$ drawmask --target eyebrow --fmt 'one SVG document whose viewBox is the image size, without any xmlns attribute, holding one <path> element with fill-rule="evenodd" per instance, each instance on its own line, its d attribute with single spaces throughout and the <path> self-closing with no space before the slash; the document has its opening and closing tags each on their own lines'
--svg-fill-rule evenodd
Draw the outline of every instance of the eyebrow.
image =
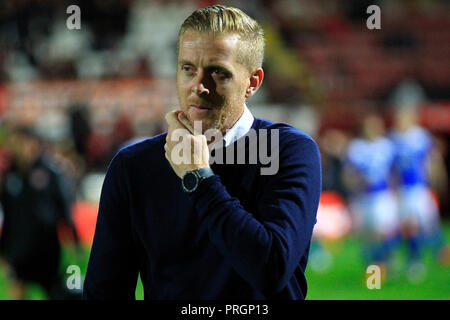
<svg viewBox="0 0 450 320">
<path fill-rule="evenodd" d="M 231 71 L 227 68 L 225 66 L 214 64 L 210 64 L 212 65 L 208 65 L 204 68 L 207 69 L 219 69 L 226 72 L 231 73 Z"/>
<path fill-rule="evenodd" d="M 213 63 L 208 65 L 207 66 L 206 64 L 205 69 L 213 69 L 215 68 L 220 69 L 231 74 L 233 74 L 233 73 L 230 69 L 225 66 L 220 64 Z M 189 65 L 195 66 L 195 64 L 187 60 L 180 60 L 178 64 L 178 66 Z"/>
<path fill-rule="evenodd" d="M 195 65 L 191 62 L 186 60 L 180 60 L 178 64 L 179 66 L 186 65 Z"/>
</svg>

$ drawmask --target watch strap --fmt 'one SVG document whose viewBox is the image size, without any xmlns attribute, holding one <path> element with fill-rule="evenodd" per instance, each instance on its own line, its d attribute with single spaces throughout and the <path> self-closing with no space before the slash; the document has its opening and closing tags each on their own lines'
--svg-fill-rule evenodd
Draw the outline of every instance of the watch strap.
<svg viewBox="0 0 450 320">
<path fill-rule="evenodd" d="M 209 177 L 214 175 L 214 173 L 211 168 L 207 167 L 203 168 L 200 168 L 196 170 L 194 170 L 201 181 Z"/>
</svg>

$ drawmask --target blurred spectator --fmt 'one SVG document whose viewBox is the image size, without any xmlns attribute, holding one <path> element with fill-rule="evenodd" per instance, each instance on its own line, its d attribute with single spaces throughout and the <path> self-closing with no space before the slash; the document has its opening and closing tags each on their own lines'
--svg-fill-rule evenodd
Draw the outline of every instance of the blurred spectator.
<svg viewBox="0 0 450 320">
<path fill-rule="evenodd" d="M 336 129 L 328 129 L 321 134 L 318 141 L 321 152 L 322 170 L 322 192 L 317 215 L 317 221 L 314 229 L 310 255 L 310 265 L 313 270 L 317 272 L 324 272 L 330 268 L 332 263 L 332 255 L 326 248 L 325 241 L 333 240 L 334 241 L 341 239 L 349 233 L 351 229 L 351 219 L 345 199 L 346 195 L 345 186 L 342 175 L 346 154 L 346 149 L 348 142 L 348 138 L 344 132 Z"/>
<path fill-rule="evenodd" d="M 188 0 L 178 1 L 171 0 L 169 1 L 153 1 L 137 0 L 131 2 L 130 11 L 127 27 L 128 32 L 123 39 L 121 47 L 124 52 L 129 52 L 140 58 L 145 57 L 152 67 L 152 76 L 159 77 L 169 77 L 175 75 L 176 69 L 173 67 L 176 63 L 177 30 L 182 23 L 185 17 L 189 15 L 196 7 L 195 1 Z"/>
<path fill-rule="evenodd" d="M 112 147 L 111 145 L 109 159 L 111 159 L 122 146 L 126 142 L 133 138 L 134 132 L 132 124 L 130 118 L 124 113 L 118 117 L 115 122 L 114 127 L 111 138 L 112 142 Z"/>
<path fill-rule="evenodd" d="M 55 166 L 52 160 L 42 150 L 40 140 L 30 127 L 21 127 L 13 129 L 8 139 L 8 147 L 11 151 L 13 159 L 10 166 L 2 175 L 0 179 L 0 202 L 3 208 L 4 220 L 0 243 L 0 252 L 11 273 L 13 299 L 23 299 L 27 297 L 27 284 L 36 283 L 42 286 L 50 299 L 62 299 L 72 297 L 65 289 L 60 273 L 61 246 L 58 236 L 58 227 L 63 223 L 70 227 L 76 245 L 78 246 L 78 236 L 71 217 L 71 208 L 74 198 L 74 191 L 69 179 Z"/>
<path fill-rule="evenodd" d="M 76 151 L 81 155 L 84 156 L 86 155 L 86 146 L 87 140 L 91 132 L 90 119 L 90 115 L 89 110 L 86 105 L 82 104 L 73 104 L 68 110 L 70 120 L 72 137 L 74 142 Z"/>
<path fill-rule="evenodd" d="M 96 170 L 106 168 L 107 164 L 110 162 L 111 158 L 109 158 L 110 154 L 111 146 L 111 142 L 108 137 L 103 134 L 97 130 L 93 130 L 87 138 L 85 146 L 86 148 L 86 152 L 85 157 L 89 168 Z"/>
<path fill-rule="evenodd" d="M 342 175 L 345 161 L 348 142 L 348 138 L 345 133 L 337 129 L 329 129 L 322 133 L 319 139 L 319 144 L 321 152 L 323 183 L 323 191 L 336 191 L 341 196 L 345 198 L 347 197 L 347 191 Z"/>
</svg>

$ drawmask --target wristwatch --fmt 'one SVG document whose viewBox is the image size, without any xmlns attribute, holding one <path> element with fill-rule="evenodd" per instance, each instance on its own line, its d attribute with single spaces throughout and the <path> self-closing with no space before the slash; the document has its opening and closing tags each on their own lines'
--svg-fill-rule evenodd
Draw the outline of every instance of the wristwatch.
<svg viewBox="0 0 450 320">
<path fill-rule="evenodd" d="M 199 168 L 201 169 L 191 170 L 193 171 L 188 171 L 183 175 L 182 180 L 182 185 L 183 191 L 187 193 L 191 193 L 197 189 L 201 181 L 209 177 L 214 175 L 214 173 L 211 168 Z"/>
</svg>

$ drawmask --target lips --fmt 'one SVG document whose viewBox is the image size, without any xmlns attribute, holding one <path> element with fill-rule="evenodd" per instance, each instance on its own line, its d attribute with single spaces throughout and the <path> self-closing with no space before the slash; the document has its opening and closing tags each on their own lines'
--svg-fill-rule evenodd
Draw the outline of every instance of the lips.
<svg viewBox="0 0 450 320">
<path fill-rule="evenodd" d="M 203 106 L 195 105 L 191 105 L 189 106 L 198 110 L 211 110 L 211 108 Z"/>
<path fill-rule="evenodd" d="M 208 113 L 211 109 L 206 107 L 195 105 L 190 105 L 190 111 L 197 114 L 204 114 Z"/>
</svg>

